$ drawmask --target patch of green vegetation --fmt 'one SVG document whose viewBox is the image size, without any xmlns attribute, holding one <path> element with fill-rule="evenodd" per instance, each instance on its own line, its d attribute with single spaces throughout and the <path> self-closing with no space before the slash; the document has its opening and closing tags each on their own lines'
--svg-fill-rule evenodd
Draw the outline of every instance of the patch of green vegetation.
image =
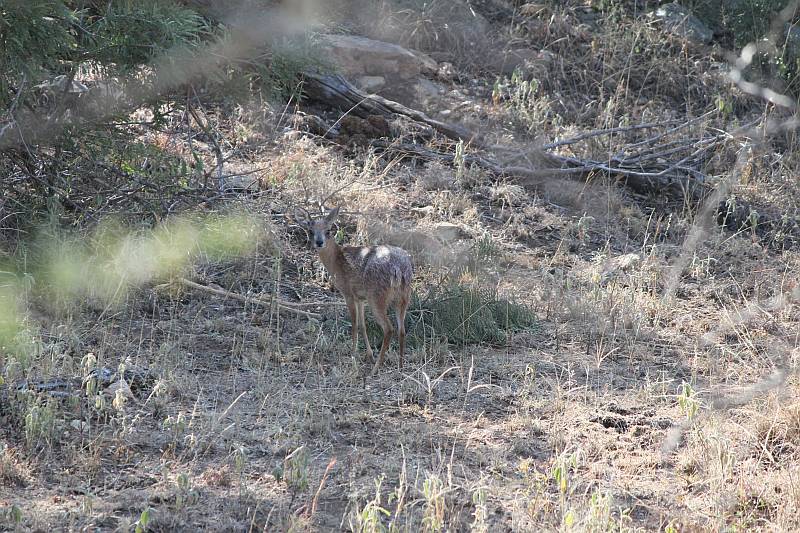
<svg viewBox="0 0 800 533">
<path fill-rule="evenodd" d="M 334 69 L 322 59 L 321 45 L 314 34 L 311 33 L 291 38 L 286 38 L 272 44 L 271 49 L 272 56 L 268 64 L 259 70 L 263 85 L 271 97 L 285 100 L 291 96 L 297 96 L 299 80 L 304 72 L 310 70 L 323 70 L 330 71 Z"/>
<path fill-rule="evenodd" d="M 743 47 L 749 43 L 758 41 L 766 35 L 772 22 L 781 10 L 788 4 L 788 0 L 695 0 L 686 4 L 701 20 L 707 24 L 718 34 L 728 34 L 732 40 L 731 44 L 737 48 Z"/>
<path fill-rule="evenodd" d="M 531 309 L 523 304 L 501 296 L 495 289 L 475 284 L 465 284 L 449 278 L 445 283 L 430 289 L 424 296 L 414 293 L 406 318 L 407 342 L 410 347 L 420 346 L 433 340 L 441 340 L 455 346 L 479 344 L 501 345 L 507 342 L 509 333 L 534 328 L 538 325 L 535 315 Z M 367 327 L 371 339 L 380 340 L 383 331 L 368 312 L 367 317 Z"/>
<path fill-rule="evenodd" d="M 719 41 L 724 45 L 738 50 L 749 44 L 759 44 L 759 50 L 746 72 L 746 76 L 759 83 L 772 86 L 775 79 L 780 80 L 786 84 L 785 91 L 796 95 L 800 89 L 800 48 L 795 26 L 798 20 L 798 9 L 788 13 L 781 12 L 789 5 L 789 0 L 696 0 L 688 5 L 696 15 L 713 29 Z M 768 39 L 774 41 L 764 47 Z"/>
<path fill-rule="evenodd" d="M 40 81 L 55 74 L 69 74 L 81 66 L 116 72 L 125 72 L 147 63 L 169 50 L 192 48 L 210 35 L 210 29 L 206 22 L 198 13 L 175 2 L 150 0 L 131 2 L 115 2 L 100 6 L 78 8 L 71 3 L 60 0 L 40 0 L 34 2 L 13 0 L 0 5 L 0 107 L 6 107 L 21 94 L 23 102 L 29 90 Z"/>
</svg>

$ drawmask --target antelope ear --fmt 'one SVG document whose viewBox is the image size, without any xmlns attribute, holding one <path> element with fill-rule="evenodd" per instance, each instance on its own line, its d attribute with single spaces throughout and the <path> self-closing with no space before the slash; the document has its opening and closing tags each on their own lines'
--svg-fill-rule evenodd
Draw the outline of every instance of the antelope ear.
<svg viewBox="0 0 800 533">
<path fill-rule="evenodd" d="M 336 219 L 339 213 L 339 207 L 337 206 L 327 213 L 325 217 L 325 221 L 327 225 L 331 226 Z"/>
</svg>

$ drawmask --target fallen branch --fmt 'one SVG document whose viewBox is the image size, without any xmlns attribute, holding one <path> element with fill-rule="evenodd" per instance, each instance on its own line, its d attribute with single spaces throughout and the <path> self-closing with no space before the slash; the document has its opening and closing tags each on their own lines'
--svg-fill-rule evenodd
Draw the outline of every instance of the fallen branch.
<svg viewBox="0 0 800 533">
<path fill-rule="evenodd" d="M 321 318 L 319 314 L 306 311 L 297 308 L 298 305 L 324 305 L 322 304 L 296 304 L 280 300 L 274 297 L 267 299 L 248 297 L 219 288 L 215 288 L 197 283 L 184 278 L 179 278 L 178 281 L 182 284 L 189 287 L 211 293 L 219 296 L 231 298 L 244 303 L 253 303 L 267 307 L 271 306 L 274 302 L 279 309 L 310 318 Z"/>
<path fill-rule="evenodd" d="M 466 154 L 462 160 L 468 165 L 475 164 L 498 176 L 532 179 L 540 179 L 555 175 L 568 175 L 585 179 L 593 172 L 601 172 L 621 178 L 625 184 L 640 193 L 663 193 L 677 197 L 687 197 L 693 201 L 700 201 L 708 192 L 706 175 L 698 170 L 704 156 L 731 138 L 724 132 L 700 138 L 688 138 L 669 141 L 668 137 L 710 116 L 712 111 L 678 125 L 674 122 L 637 124 L 587 132 L 538 147 L 537 166 L 503 165 L 487 154 Z M 307 73 L 304 80 L 304 92 L 307 98 L 363 118 L 376 115 L 392 118 L 401 115 L 432 128 L 448 139 L 468 143 L 472 149 L 504 151 L 509 158 L 509 151 L 501 147 L 491 147 L 482 142 L 477 134 L 462 127 L 432 119 L 423 113 L 382 97 L 363 93 L 339 75 Z M 642 141 L 629 145 L 603 161 L 584 159 L 551 153 L 549 151 L 600 136 L 666 127 L 667 129 Z M 444 161 L 453 164 L 455 157 L 454 153 L 435 151 L 417 144 L 398 144 L 376 139 L 372 145 L 385 151 L 416 156 L 424 159 Z M 325 134 L 335 129 L 336 123 Z M 523 155 L 510 153 L 510 157 Z"/>
<path fill-rule="evenodd" d="M 342 118 L 350 114 L 366 119 L 371 115 L 379 115 L 391 119 L 402 116 L 427 126 L 448 139 L 468 143 L 467 153 L 460 155 L 458 163 L 481 168 L 497 177 L 511 178 L 525 186 L 534 187 L 543 180 L 561 176 L 585 181 L 596 172 L 613 177 L 636 193 L 647 195 L 661 195 L 698 205 L 714 191 L 712 181 L 702 170 L 706 161 L 720 148 L 735 138 L 750 137 L 754 128 L 764 117 L 759 117 L 729 132 L 706 127 L 701 135 L 688 135 L 689 128 L 714 116 L 718 111 L 712 110 L 685 121 L 670 120 L 659 123 L 647 123 L 593 130 L 538 146 L 528 154 L 517 148 L 484 144 L 477 134 L 459 126 L 434 120 L 421 112 L 384 98 L 363 93 L 340 76 L 308 73 L 305 77 L 304 91 L 307 98 L 341 110 L 344 114 L 331 126 L 318 116 L 318 127 L 326 138 L 336 138 L 339 133 L 337 127 Z M 759 214 L 750 204 L 741 204 L 732 212 L 724 202 L 717 207 L 719 224 L 734 230 L 750 227 L 760 234 L 794 240 L 800 239 L 800 221 L 793 219 L 787 221 L 784 216 Z M 456 165 L 455 146 L 431 147 L 433 143 L 423 144 L 383 139 L 373 139 L 370 144 L 381 152 L 394 155 L 398 160 L 410 157 Z M 599 160 L 571 156 L 552 152 L 557 149 L 605 136 L 629 133 L 656 129 L 645 138 L 625 145 Z"/>
<path fill-rule="evenodd" d="M 485 147 L 477 134 L 457 125 L 442 122 L 431 118 L 422 112 L 407 107 L 397 102 L 375 95 L 363 93 L 340 75 L 304 73 L 303 91 L 306 98 L 324 103 L 343 110 L 347 114 L 353 114 L 362 118 L 366 118 L 371 115 L 380 115 L 391 119 L 396 115 L 402 115 L 429 126 L 446 137 L 455 140 L 461 140 L 474 146 Z"/>
<path fill-rule="evenodd" d="M 463 155 L 463 160 L 466 165 L 475 165 L 488 171 L 498 177 L 510 177 L 523 181 L 541 179 L 556 175 L 577 175 L 584 179 L 594 172 L 602 172 L 621 177 L 626 185 L 639 192 L 648 193 L 657 192 L 666 193 L 676 196 L 687 196 L 697 201 L 708 192 L 705 183 L 705 175 L 693 169 L 681 166 L 669 166 L 662 171 L 650 172 L 615 166 L 602 162 L 544 153 L 539 156 L 554 166 L 539 168 L 520 166 L 505 166 L 490 158 L 472 154 Z M 454 163 L 455 157 L 453 153 L 437 151 L 419 145 L 407 143 L 400 144 L 377 140 L 371 144 L 382 151 L 450 163 Z"/>
</svg>

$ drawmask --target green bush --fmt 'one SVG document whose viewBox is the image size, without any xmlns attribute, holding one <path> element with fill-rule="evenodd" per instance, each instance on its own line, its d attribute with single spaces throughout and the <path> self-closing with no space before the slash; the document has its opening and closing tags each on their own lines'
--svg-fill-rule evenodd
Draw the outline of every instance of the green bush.
<svg viewBox="0 0 800 533">
<path fill-rule="evenodd" d="M 407 341 L 410 347 L 420 346 L 432 340 L 441 340 L 455 346 L 478 344 L 501 345 L 507 342 L 509 332 L 519 331 L 536 327 L 537 322 L 535 315 L 529 307 L 501 296 L 494 289 L 476 285 L 466 285 L 449 278 L 444 284 L 430 289 L 424 296 L 414 294 L 406 316 Z M 382 336 L 382 330 L 368 312 L 367 317 L 367 328 L 371 339 L 380 340 Z"/>
<path fill-rule="evenodd" d="M 697 15 L 714 30 L 718 40 L 725 46 L 738 50 L 749 44 L 763 44 L 767 38 L 772 38 L 774 46 L 760 49 L 745 72 L 746 77 L 763 85 L 796 95 L 800 89 L 800 44 L 795 30 L 790 30 L 790 25 L 797 22 L 800 12 L 796 9 L 791 13 L 782 13 L 783 9 L 789 4 L 789 0 L 696 0 L 689 5 Z M 779 34 L 770 36 L 770 30 L 777 30 Z M 782 81 L 782 86 L 774 87 L 777 80 Z M 779 20 L 781 16 L 785 17 L 784 21 Z"/>
<path fill-rule="evenodd" d="M 788 4 L 788 0 L 694 0 L 686 5 L 719 35 L 726 36 L 730 42 L 726 44 L 739 48 L 763 38 L 767 33 L 773 20 L 784 7 Z"/>
<path fill-rule="evenodd" d="M 15 98 L 24 80 L 29 88 L 44 77 L 47 72 L 61 73 L 64 67 L 62 62 L 73 56 L 77 43 L 75 36 L 70 29 L 74 22 L 75 13 L 67 8 L 63 2 L 58 0 L 9 0 L 0 5 L 0 109 L 6 109 Z"/>
<path fill-rule="evenodd" d="M 24 100 L 33 86 L 42 80 L 56 75 L 73 73 L 80 69 L 103 70 L 110 74 L 124 72 L 148 63 L 168 50 L 194 47 L 210 34 L 208 25 L 198 13 L 170 1 L 145 0 L 91 4 L 80 8 L 73 3 L 61 0 L 9 0 L 0 5 L 0 107 L 6 107 L 18 98 Z"/>
<path fill-rule="evenodd" d="M 439 337 L 454 345 L 481 344 L 502 344 L 506 342 L 508 332 L 521 330 L 534 326 L 536 322 L 533 312 L 525 306 L 502 297 L 493 289 L 475 285 L 466 285 L 451 281 L 442 286 L 433 288 L 422 300 L 416 298 L 409 310 L 409 314 L 414 320 L 409 332 L 410 336 L 419 340 Z"/>
</svg>

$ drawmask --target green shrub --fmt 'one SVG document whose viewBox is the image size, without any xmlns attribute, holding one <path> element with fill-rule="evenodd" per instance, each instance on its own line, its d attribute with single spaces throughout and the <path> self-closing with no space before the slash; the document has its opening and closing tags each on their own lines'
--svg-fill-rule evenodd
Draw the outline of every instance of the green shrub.
<svg viewBox="0 0 800 533">
<path fill-rule="evenodd" d="M 0 109 L 6 109 L 15 98 L 24 80 L 28 89 L 42 79 L 47 72 L 61 73 L 63 69 L 62 61 L 71 57 L 77 44 L 75 37 L 69 30 L 73 22 L 75 13 L 67 8 L 62 1 L 56 0 L 43 1 L 19 0 L 10 0 L 0 5 Z"/>
<path fill-rule="evenodd" d="M 481 344 L 501 344 L 507 341 L 507 332 L 521 330 L 535 325 L 535 317 L 531 310 L 525 306 L 502 297 L 494 289 L 475 285 L 466 285 L 451 281 L 442 286 L 433 288 L 423 299 L 416 298 L 409 310 L 409 315 L 415 320 L 408 333 L 417 340 L 439 337 L 454 345 Z"/>
<path fill-rule="evenodd" d="M 773 20 L 784 7 L 788 4 L 788 0 L 694 0 L 686 5 L 719 35 L 727 36 L 731 41 L 726 44 L 739 48 L 763 38 L 767 33 Z"/>
<path fill-rule="evenodd" d="M 518 331 L 535 327 L 537 318 L 529 307 L 501 296 L 494 289 L 482 286 L 463 284 L 449 278 L 444 284 L 431 288 L 424 296 L 414 293 L 406 318 L 407 340 L 410 347 L 419 346 L 434 339 L 441 340 L 455 346 L 474 344 L 502 345 L 507 341 L 509 332 Z M 382 337 L 382 330 L 368 312 L 367 317 L 367 328 L 371 338 L 379 341 Z"/>
</svg>

